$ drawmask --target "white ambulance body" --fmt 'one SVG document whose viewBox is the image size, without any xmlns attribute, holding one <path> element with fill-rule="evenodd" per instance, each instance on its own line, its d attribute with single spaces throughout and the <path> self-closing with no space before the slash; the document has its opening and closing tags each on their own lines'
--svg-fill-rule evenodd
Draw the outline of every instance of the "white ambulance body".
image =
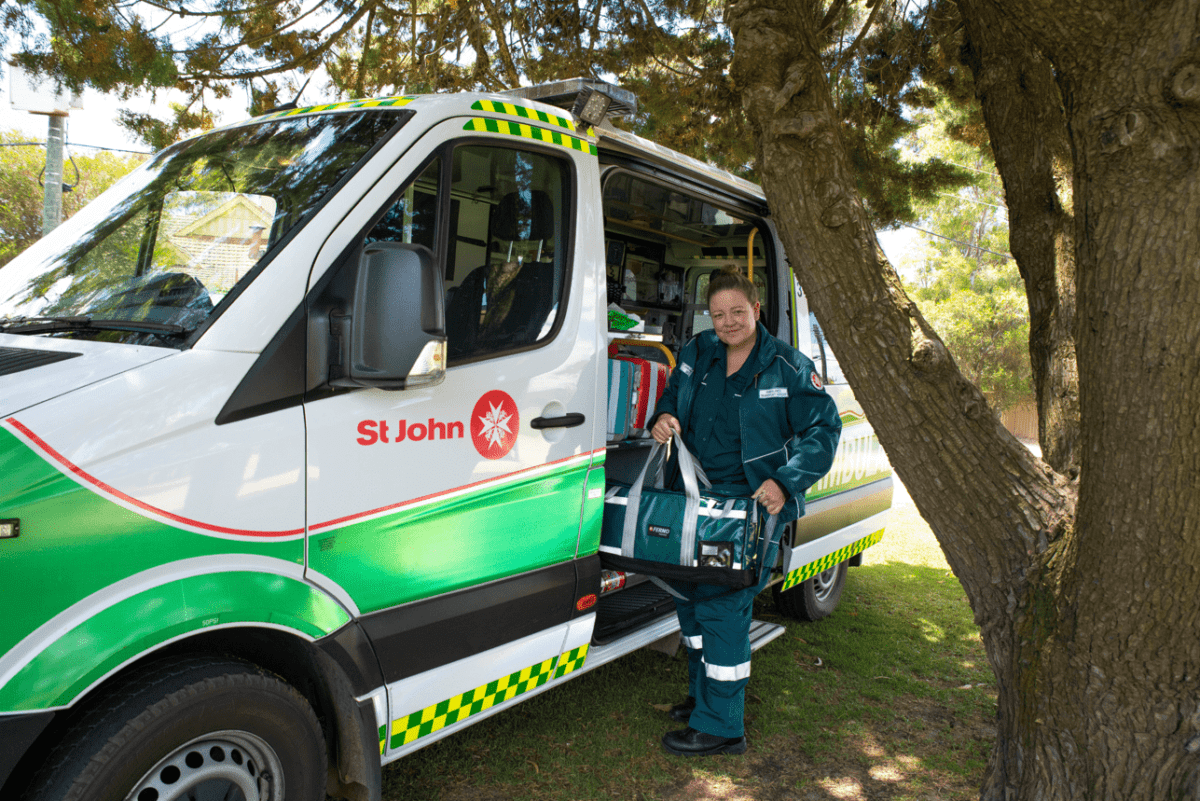
<svg viewBox="0 0 1200 801">
<path fill-rule="evenodd" d="M 706 277 L 726 264 L 752 266 L 769 330 L 815 357 L 843 414 L 844 434 L 833 472 L 809 493 L 807 514 L 787 536 L 775 598 L 787 613 L 814 620 L 836 606 L 847 564 L 881 537 L 892 486 L 886 458 L 811 321 L 756 186 L 610 127 L 593 130 L 557 107 L 495 94 L 389 98 L 278 112 L 188 140 L 161 153 L 0 272 L 0 687 L 0 798 L 51 799 L 73 786 L 79 798 L 167 798 L 185 788 L 229 786 L 249 798 L 379 798 L 380 766 L 623 654 L 678 633 L 670 598 L 642 578 L 601 571 L 598 549 L 606 479 L 628 479 L 646 454 L 646 438 L 607 430 L 609 341 L 633 338 L 635 355 L 673 352 L 707 325 Z M 641 332 L 609 332 L 609 296 L 644 323 Z M 755 623 L 756 648 L 783 630 Z"/>
</svg>

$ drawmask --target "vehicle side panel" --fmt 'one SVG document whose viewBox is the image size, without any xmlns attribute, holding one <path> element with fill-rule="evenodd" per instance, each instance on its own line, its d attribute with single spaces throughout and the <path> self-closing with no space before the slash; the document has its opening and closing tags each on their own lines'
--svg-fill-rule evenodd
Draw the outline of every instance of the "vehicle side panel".
<svg viewBox="0 0 1200 801">
<path fill-rule="evenodd" d="M 216 413 L 254 358 L 250 355 L 187 351 L 131 370 L 0 421 L 0 509 L 5 517 L 22 519 L 20 537 L 0 542 L 0 577 L 9 593 L 22 599 L 0 621 L 0 654 L 26 662 L 54 645 L 33 634 L 58 618 L 57 636 L 66 636 L 87 620 L 71 616 L 69 625 L 58 617 L 122 586 L 134 576 L 188 560 L 211 557 L 228 559 L 265 558 L 290 567 L 299 579 L 304 561 L 302 410 L 288 409 L 218 428 L 213 422 Z M 69 703 L 83 680 L 69 671 L 56 678 L 48 668 L 41 669 L 36 703 Z M 137 604 L 119 604 L 102 625 L 113 632 L 144 630 Z M 235 609 L 213 600 L 180 610 L 181 620 L 201 620 Z M 110 658 L 120 662 L 131 655 L 132 640 L 99 646 L 93 666 Z M 25 690 L 11 696 L 1 689 L 4 705 L 35 703 Z M 0 687 L 16 674 L 0 670 Z M 266 605 L 260 614 L 284 613 Z M 158 642 L 176 635 L 164 633 Z"/>
</svg>

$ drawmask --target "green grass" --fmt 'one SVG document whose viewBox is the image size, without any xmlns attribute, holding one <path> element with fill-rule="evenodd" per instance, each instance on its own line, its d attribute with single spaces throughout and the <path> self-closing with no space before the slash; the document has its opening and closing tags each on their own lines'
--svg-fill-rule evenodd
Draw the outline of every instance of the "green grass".
<svg viewBox="0 0 1200 801">
<path fill-rule="evenodd" d="M 686 694 L 686 658 L 648 650 L 633 653 L 389 765 L 384 771 L 384 801 L 506 801 L 560 799 L 768 800 L 893 799 L 964 801 L 976 798 L 994 735 L 994 681 L 964 594 L 927 528 L 900 487 L 884 542 L 868 551 L 862 567 L 850 570 L 841 604 L 832 618 L 810 625 L 779 617 L 767 592 L 756 600 L 755 617 L 786 624 L 787 633 L 755 654 L 747 698 L 746 717 L 750 751 L 744 756 L 685 760 L 665 753 L 659 738 L 674 725 L 658 707 L 677 702 Z"/>
</svg>

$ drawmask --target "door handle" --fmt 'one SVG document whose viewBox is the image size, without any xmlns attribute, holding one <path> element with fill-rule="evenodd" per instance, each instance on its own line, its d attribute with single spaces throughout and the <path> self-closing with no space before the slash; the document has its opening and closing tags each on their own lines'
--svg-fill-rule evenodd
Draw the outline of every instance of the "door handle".
<svg viewBox="0 0 1200 801">
<path fill-rule="evenodd" d="M 585 416 L 581 413 L 568 413 L 564 415 L 556 417 L 538 417 L 531 420 L 529 425 L 534 429 L 538 430 L 561 427 L 564 428 L 576 427 L 585 423 Z"/>
</svg>

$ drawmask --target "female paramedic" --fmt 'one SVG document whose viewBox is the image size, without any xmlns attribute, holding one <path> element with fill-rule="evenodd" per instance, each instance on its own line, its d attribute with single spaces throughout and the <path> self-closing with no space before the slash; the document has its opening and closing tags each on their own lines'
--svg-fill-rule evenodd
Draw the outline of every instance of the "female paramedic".
<svg viewBox="0 0 1200 801">
<path fill-rule="evenodd" d="M 678 431 L 718 492 L 753 497 L 771 514 L 779 516 L 775 531 L 804 514 L 804 493 L 830 469 L 842 427 L 836 405 L 823 388 L 810 359 L 769 333 L 759 321 L 760 305 L 755 285 L 733 267 L 712 276 L 706 296 L 714 329 L 700 333 L 685 346 L 657 408 L 651 435 L 665 443 Z M 754 597 L 766 586 L 771 573 L 764 569 L 758 585 L 742 589 L 672 581 L 677 593 L 676 606 L 689 661 L 689 695 L 685 702 L 671 708 L 671 718 L 688 726 L 663 736 L 665 749 L 679 755 L 741 754 L 747 749 L 743 721 L 745 688 L 750 672 L 749 631 Z M 776 549 L 770 549 L 767 564 L 774 564 Z"/>
</svg>

